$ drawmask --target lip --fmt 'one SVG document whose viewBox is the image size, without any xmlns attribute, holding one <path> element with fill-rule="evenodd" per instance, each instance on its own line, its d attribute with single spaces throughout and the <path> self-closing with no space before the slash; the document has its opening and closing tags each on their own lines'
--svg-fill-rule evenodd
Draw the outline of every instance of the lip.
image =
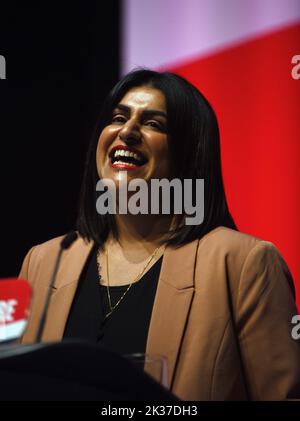
<svg viewBox="0 0 300 421">
<path fill-rule="evenodd" d="M 144 164 L 140 166 L 135 166 L 124 164 L 113 164 L 110 159 L 109 162 L 109 164 L 112 168 L 120 170 L 126 170 L 130 171 L 135 170 L 139 170 L 143 168 L 145 164 Z"/>
<path fill-rule="evenodd" d="M 148 161 L 147 157 L 140 151 L 137 149 L 133 147 L 129 147 L 124 145 L 116 145 L 110 150 L 108 154 L 109 158 L 109 163 L 110 167 L 121 170 L 129 170 L 127 171 L 142 169 Z M 112 163 L 112 158 L 116 150 L 123 150 L 135 153 L 139 156 L 146 161 L 143 165 L 135 166 L 124 164 L 118 164 Z"/>
</svg>

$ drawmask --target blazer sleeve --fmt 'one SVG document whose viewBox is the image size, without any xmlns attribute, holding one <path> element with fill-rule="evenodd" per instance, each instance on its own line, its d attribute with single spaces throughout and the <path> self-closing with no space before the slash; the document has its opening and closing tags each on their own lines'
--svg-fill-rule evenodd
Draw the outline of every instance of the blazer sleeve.
<svg viewBox="0 0 300 421">
<path fill-rule="evenodd" d="M 20 272 L 18 276 L 19 278 L 24 279 L 30 281 L 30 264 L 32 260 L 32 255 L 37 246 L 33 246 L 28 252 L 25 257 L 22 264 Z"/>
<path fill-rule="evenodd" d="M 251 250 L 246 259 L 241 274 L 237 298 L 237 326 L 242 357 L 250 398 L 254 400 L 278 400 L 300 398 L 300 343 L 293 338 L 291 333 L 293 328 L 292 319 L 298 312 L 295 304 L 292 286 L 293 282 L 287 266 L 280 254 L 272 243 L 260 242 Z"/>
</svg>

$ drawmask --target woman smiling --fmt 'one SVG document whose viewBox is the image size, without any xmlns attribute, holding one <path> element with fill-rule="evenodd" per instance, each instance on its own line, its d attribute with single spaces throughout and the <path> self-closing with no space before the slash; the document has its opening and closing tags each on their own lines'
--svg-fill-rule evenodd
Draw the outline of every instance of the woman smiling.
<svg viewBox="0 0 300 421">
<path fill-rule="evenodd" d="M 89 148 L 83 180 L 77 226 L 79 237 L 64 255 L 50 303 L 42 340 L 53 341 L 74 338 L 86 339 L 122 354 L 136 353 L 161 354 L 167 358 L 170 390 L 182 400 L 276 400 L 299 396 L 300 362 L 299 343 L 291 337 L 291 319 L 297 312 L 294 301 L 293 281 L 284 260 L 272 244 L 238 231 L 228 209 L 222 180 L 218 123 L 212 108 L 200 92 L 186 80 L 174 74 L 139 69 L 124 77 L 113 89 L 105 102 Z M 153 179 L 205 180 L 204 221 L 196 225 L 187 225 L 185 213 L 127 214 L 122 212 L 99 214 L 95 208 L 99 194 L 95 188 L 99 179 L 110 180 L 119 190 L 126 170 L 127 181 L 140 179 L 150 184 Z M 61 239 L 56 238 L 31 249 L 25 258 L 20 276 L 31 281 L 35 292 L 28 329 L 23 338 L 24 343 L 33 342 L 46 293 L 47 285 Z"/>
</svg>

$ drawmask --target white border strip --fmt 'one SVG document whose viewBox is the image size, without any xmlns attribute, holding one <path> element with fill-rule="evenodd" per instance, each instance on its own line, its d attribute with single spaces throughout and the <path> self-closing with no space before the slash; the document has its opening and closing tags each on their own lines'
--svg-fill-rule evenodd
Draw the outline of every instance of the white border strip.
<svg viewBox="0 0 300 421">
<path fill-rule="evenodd" d="M 300 22 L 300 0 L 150 0 L 123 0 L 122 23 L 122 48 L 121 69 L 122 75 L 138 66 L 143 66 L 154 68 L 184 62 L 193 57 L 205 55 L 267 33 L 275 29 Z"/>
</svg>

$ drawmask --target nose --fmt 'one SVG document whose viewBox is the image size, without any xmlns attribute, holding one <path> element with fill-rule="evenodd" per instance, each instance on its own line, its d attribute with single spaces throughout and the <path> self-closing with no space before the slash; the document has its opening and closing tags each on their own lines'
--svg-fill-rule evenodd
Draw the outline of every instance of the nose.
<svg viewBox="0 0 300 421">
<path fill-rule="evenodd" d="M 134 121 L 130 120 L 128 120 L 122 127 L 119 132 L 119 138 L 124 142 L 127 144 L 134 144 L 139 142 L 141 137 L 138 124 Z"/>
</svg>

